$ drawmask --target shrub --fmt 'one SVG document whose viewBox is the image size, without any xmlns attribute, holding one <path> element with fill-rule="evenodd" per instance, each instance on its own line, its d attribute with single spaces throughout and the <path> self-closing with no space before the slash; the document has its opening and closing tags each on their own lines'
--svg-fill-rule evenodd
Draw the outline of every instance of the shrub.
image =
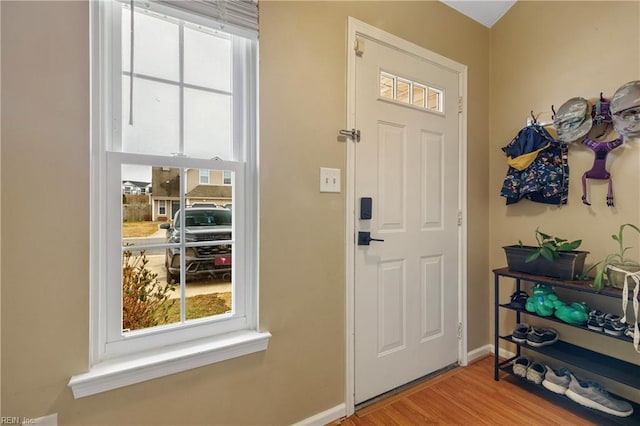
<svg viewBox="0 0 640 426">
<path fill-rule="evenodd" d="M 170 292 L 176 289 L 171 284 L 163 285 L 161 284 L 157 273 L 153 273 L 147 268 L 148 260 L 143 250 L 139 255 L 134 256 L 131 251 L 123 251 L 122 282 L 122 329 L 126 331 L 146 328 L 169 323 L 169 311 L 177 300 L 169 300 Z"/>
</svg>

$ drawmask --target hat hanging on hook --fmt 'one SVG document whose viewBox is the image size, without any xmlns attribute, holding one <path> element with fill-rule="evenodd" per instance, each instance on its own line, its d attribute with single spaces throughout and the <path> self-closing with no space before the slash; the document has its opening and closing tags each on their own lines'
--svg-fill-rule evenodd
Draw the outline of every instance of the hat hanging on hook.
<svg viewBox="0 0 640 426">
<path fill-rule="evenodd" d="M 611 114 L 615 130 L 621 135 L 628 137 L 636 137 L 640 136 L 640 80 L 635 80 L 627 83 L 620 87 L 615 93 L 611 101 Z"/>
<path fill-rule="evenodd" d="M 565 102 L 556 112 L 552 109 L 554 112 L 554 119 L 553 117 L 554 126 L 558 134 L 558 138 L 562 141 L 566 143 L 577 141 L 585 137 L 591 129 L 592 125 L 591 113 L 588 101 L 580 97 L 574 97 Z"/>
</svg>

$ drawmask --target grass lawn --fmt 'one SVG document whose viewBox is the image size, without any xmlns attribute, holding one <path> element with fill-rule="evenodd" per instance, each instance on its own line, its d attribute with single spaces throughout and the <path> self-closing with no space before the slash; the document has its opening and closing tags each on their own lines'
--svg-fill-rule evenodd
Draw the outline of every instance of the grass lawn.
<svg viewBox="0 0 640 426">
<path fill-rule="evenodd" d="M 222 314 L 230 310 L 231 302 L 231 292 L 204 294 L 186 298 L 186 319 L 193 319 Z M 168 323 L 180 322 L 180 308 L 179 299 L 170 299 L 175 302 L 169 311 L 169 319 Z M 164 303 L 171 303 L 170 300 Z"/>
<path fill-rule="evenodd" d="M 155 233 L 158 229 L 158 225 L 163 222 L 153 221 L 142 221 L 140 222 L 123 222 L 122 227 L 123 238 L 140 237 L 147 237 Z"/>
</svg>

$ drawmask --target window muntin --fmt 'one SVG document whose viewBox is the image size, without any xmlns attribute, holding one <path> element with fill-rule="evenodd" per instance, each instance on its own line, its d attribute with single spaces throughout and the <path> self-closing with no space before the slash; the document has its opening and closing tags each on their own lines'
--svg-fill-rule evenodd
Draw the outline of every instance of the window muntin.
<svg viewBox="0 0 640 426">
<path fill-rule="evenodd" d="M 443 112 L 443 98 L 444 94 L 442 90 L 401 77 L 392 74 L 384 71 L 380 71 L 379 80 L 379 96 L 384 99 L 387 99 L 425 109 L 435 112 Z"/>
<path fill-rule="evenodd" d="M 97 247 L 92 275 L 99 283 L 99 305 L 92 356 L 94 362 L 143 350 L 255 327 L 255 302 L 249 296 L 255 279 L 255 249 L 246 241 L 251 234 L 255 239 L 256 219 L 250 212 L 255 211 L 255 74 L 256 41 L 205 28 L 185 21 L 185 13 L 177 19 L 153 12 L 156 4 L 152 2 L 149 10 L 134 8 L 133 87 L 131 92 L 130 41 L 128 37 L 130 7 L 118 2 L 99 2 L 103 19 L 99 68 L 100 120 L 108 124 L 94 127 L 101 130 L 99 148 L 102 160 L 94 163 L 94 173 L 105 181 L 95 186 L 99 194 L 92 209 L 105 219 L 96 229 Z M 191 241 L 184 225 L 177 228 L 181 236 L 177 242 L 156 235 L 156 240 L 140 239 L 130 242 L 124 240 L 122 181 L 135 180 L 131 175 L 142 169 L 168 173 L 178 169 L 178 192 L 169 194 L 159 191 L 156 183 L 168 183 L 163 180 L 151 184 L 151 212 L 164 213 L 170 225 L 174 214 L 185 209 L 193 200 L 186 178 L 189 170 L 211 170 L 213 176 L 231 175 L 231 183 L 219 201 L 240 206 L 237 210 L 225 210 L 224 215 L 232 215 L 231 229 L 222 240 Z M 168 263 L 179 266 L 170 299 L 178 300 L 179 315 L 150 326 L 126 327 L 123 320 L 125 261 L 129 257 L 151 256 L 155 250 L 165 253 L 174 248 L 179 255 Z M 227 270 L 225 277 L 228 295 L 216 311 L 206 309 L 192 312 L 187 276 L 189 255 L 198 250 L 211 251 L 225 246 L 232 255 L 212 261 Z M 179 42 L 175 68 L 161 50 L 153 60 L 168 68 L 141 63 L 153 50 L 140 53 L 150 38 L 173 40 L 177 31 Z M 164 288 L 171 284 L 167 279 L 165 254 L 163 260 L 150 271 Z M 201 52 L 201 56 L 224 55 L 213 59 L 196 58 L 199 45 L 209 47 L 215 43 L 226 46 L 226 50 Z M 214 81 L 211 76 L 211 67 L 227 62 L 230 70 L 218 70 Z M 144 28 L 167 33 L 147 37 L 137 34 Z M 197 120 L 207 120 L 217 125 L 217 129 L 202 127 Z M 203 61 L 201 77 L 194 61 Z M 242 117 L 242 121 L 233 124 L 234 117 Z M 216 103 L 211 94 L 224 101 Z M 233 198 L 235 193 L 243 194 L 243 198 Z M 197 172 L 194 181 L 199 185 Z M 223 186 L 221 181 L 212 185 Z"/>
</svg>

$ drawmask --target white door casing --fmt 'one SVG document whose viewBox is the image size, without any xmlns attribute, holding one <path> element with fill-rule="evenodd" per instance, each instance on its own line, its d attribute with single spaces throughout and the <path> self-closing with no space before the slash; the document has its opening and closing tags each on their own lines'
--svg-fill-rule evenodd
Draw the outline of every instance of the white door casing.
<svg viewBox="0 0 640 426">
<path fill-rule="evenodd" d="M 349 113 L 347 127 L 361 130 L 361 142 L 348 141 L 347 184 L 347 415 L 356 404 L 453 363 L 466 364 L 466 340 L 464 335 L 466 306 L 465 241 L 464 205 L 465 147 L 464 105 L 458 103 L 466 94 L 466 67 L 435 54 L 354 19 L 349 19 L 348 83 Z M 444 113 L 436 113 L 379 98 L 379 77 L 381 70 L 443 90 L 444 96 Z M 371 197 L 373 201 L 372 219 L 360 219 L 360 197 Z M 355 241 L 359 231 L 366 231 L 383 242 L 372 241 L 369 246 L 358 246 Z M 359 52 L 353 50 L 357 39 Z"/>
</svg>

